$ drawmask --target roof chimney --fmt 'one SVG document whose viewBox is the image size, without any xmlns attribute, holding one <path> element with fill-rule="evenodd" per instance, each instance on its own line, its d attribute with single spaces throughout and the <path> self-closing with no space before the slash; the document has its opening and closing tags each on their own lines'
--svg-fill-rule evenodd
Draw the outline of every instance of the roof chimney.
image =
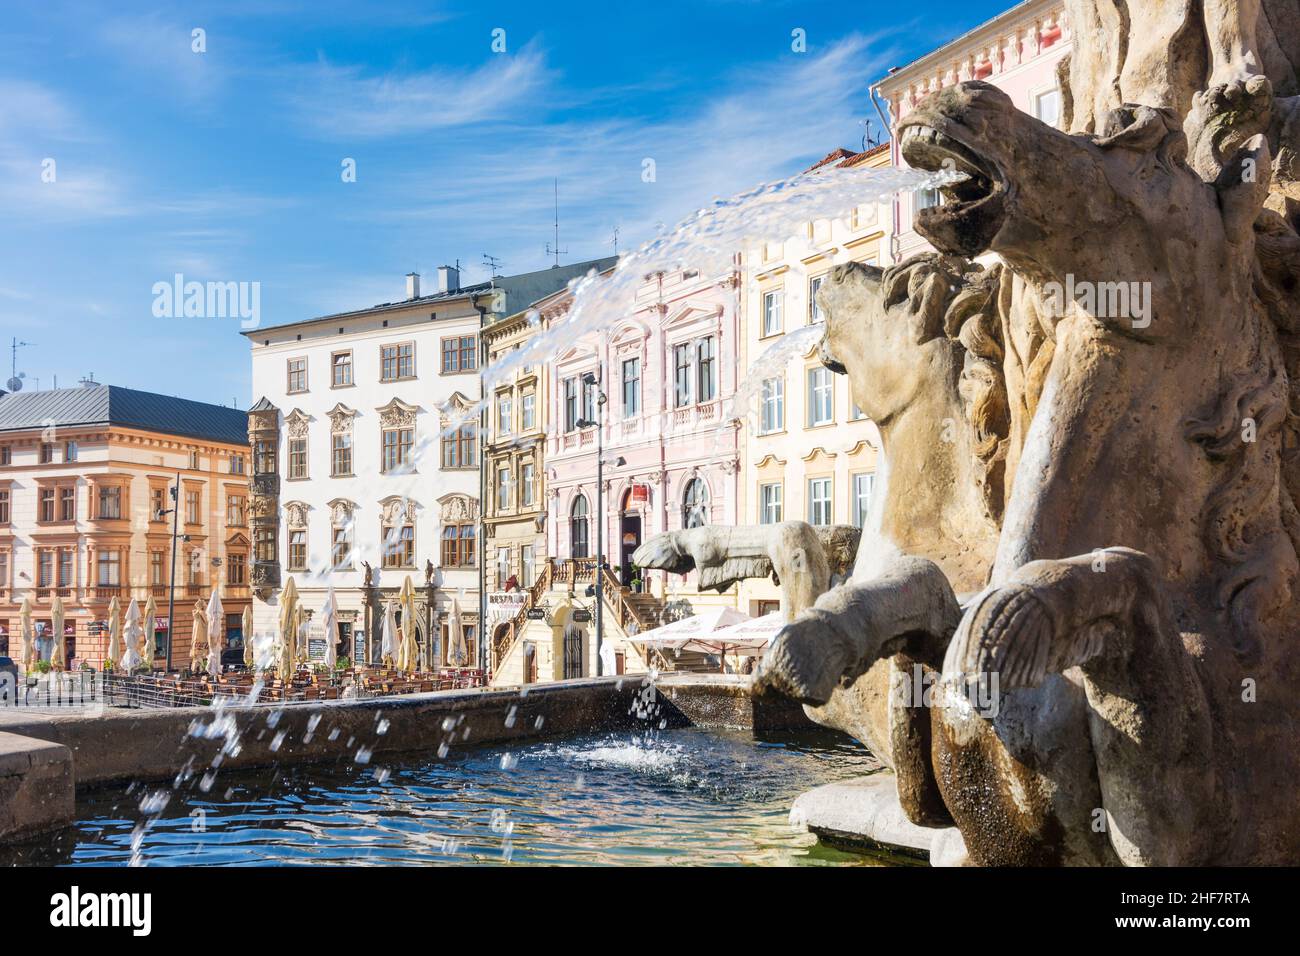
<svg viewBox="0 0 1300 956">
<path fill-rule="evenodd" d="M 420 274 L 413 272 L 406 274 L 407 288 L 407 300 L 413 300 L 420 297 Z"/>
<path fill-rule="evenodd" d="M 458 268 L 446 265 L 438 266 L 438 270 L 439 292 L 454 292 L 459 291 L 460 287 L 459 278 L 459 272 Z"/>
</svg>

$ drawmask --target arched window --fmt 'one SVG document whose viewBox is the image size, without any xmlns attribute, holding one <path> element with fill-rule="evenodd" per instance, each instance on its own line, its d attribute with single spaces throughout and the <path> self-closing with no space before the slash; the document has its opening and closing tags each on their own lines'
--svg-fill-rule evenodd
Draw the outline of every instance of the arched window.
<svg viewBox="0 0 1300 956">
<path fill-rule="evenodd" d="M 683 500 L 683 528 L 689 528 L 705 526 L 709 523 L 709 495 L 707 487 L 701 479 L 696 478 L 689 481 L 686 487 Z"/>
<path fill-rule="evenodd" d="M 571 510 L 570 522 L 571 540 L 571 558 L 584 558 L 589 556 L 589 543 L 588 529 L 589 523 L 587 499 L 582 494 L 575 498 Z"/>
</svg>

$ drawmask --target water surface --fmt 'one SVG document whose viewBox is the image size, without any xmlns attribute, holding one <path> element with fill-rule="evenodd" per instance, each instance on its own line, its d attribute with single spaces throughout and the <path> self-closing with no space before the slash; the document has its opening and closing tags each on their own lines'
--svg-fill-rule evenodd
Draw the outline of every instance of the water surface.
<svg viewBox="0 0 1300 956">
<path fill-rule="evenodd" d="M 223 771 L 207 781 L 197 775 L 174 790 L 156 785 L 98 789 L 78 796 L 78 823 L 56 841 L 9 849 L 0 862 L 86 865 L 289 865 L 516 864 L 650 865 L 665 864 L 857 865 L 892 861 L 836 851 L 786 823 L 790 805 L 797 794 L 823 783 L 873 771 L 879 766 L 862 747 L 839 735 L 820 731 L 755 738 L 751 733 L 683 729 L 641 734 L 627 732 L 453 751 L 444 758 L 409 754 L 364 766 L 305 765 L 260 771 Z"/>
</svg>

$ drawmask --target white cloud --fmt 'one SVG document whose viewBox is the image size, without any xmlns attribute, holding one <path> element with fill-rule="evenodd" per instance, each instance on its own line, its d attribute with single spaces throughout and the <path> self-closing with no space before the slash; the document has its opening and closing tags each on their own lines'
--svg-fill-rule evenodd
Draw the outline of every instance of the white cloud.
<svg viewBox="0 0 1300 956">
<path fill-rule="evenodd" d="M 315 132 L 330 136 L 373 137 L 410 134 L 501 119 L 519 110 L 544 84 L 549 74 L 543 54 L 531 43 L 515 53 L 489 54 L 484 64 L 469 70 L 432 69 L 404 74 L 393 72 L 380 76 L 367 76 L 358 68 L 333 65 L 323 60 L 300 74 L 298 88 L 290 94 L 290 104 Z"/>
</svg>

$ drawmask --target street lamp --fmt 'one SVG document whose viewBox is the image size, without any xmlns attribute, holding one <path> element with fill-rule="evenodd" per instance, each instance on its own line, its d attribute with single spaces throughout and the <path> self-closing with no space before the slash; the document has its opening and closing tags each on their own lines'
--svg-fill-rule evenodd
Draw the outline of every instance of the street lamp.
<svg viewBox="0 0 1300 956">
<path fill-rule="evenodd" d="M 581 377 L 584 387 L 596 389 L 597 415 L 596 420 L 581 418 L 575 424 L 580 428 L 597 427 L 597 500 L 596 511 L 597 523 L 596 564 L 594 585 L 596 609 L 595 622 L 596 638 L 595 670 L 597 676 L 602 676 L 603 669 L 601 655 L 603 640 L 603 558 L 604 503 L 603 482 L 603 426 L 606 397 L 600 386 L 599 372 L 584 372 Z"/>
<path fill-rule="evenodd" d="M 159 509 L 156 516 L 160 519 L 169 514 L 172 516 L 170 578 L 169 583 L 168 618 L 166 649 L 166 668 L 169 673 L 172 669 L 174 632 L 175 633 L 174 598 L 175 588 L 176 550 L 178 535 L 178 499 L 181 477 L 178 471 L 175 485 L 169 488 L 169 494 L 172 504 L 171 509 Z M 154 635 L 148 635 L 147 640 L 152 643 Z M 188 534 L 183 538 L 188 541 Z"/>
</svg>

